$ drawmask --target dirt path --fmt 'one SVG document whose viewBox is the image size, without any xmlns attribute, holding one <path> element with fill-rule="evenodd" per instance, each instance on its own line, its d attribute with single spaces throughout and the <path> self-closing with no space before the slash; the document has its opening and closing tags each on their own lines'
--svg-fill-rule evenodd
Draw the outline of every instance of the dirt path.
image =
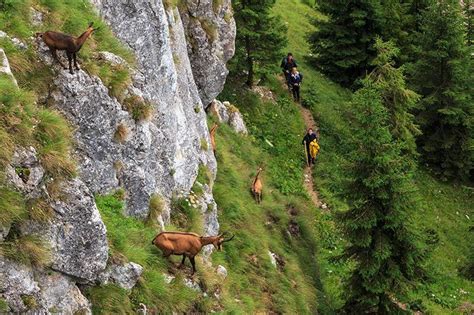
<svg viewBox="0 0 474 315">
<path fill-rule="evenodd" d="M 304 185 L 306 190 L 310 196 L 313 203 L 318 209 L 322 205 L 317 192 L 314 188 L 314 185 L 312 173 L 312 168 L 307 166 L 306 165 L 304 172 Z M 297 104 L 302 115 L 306 128 L 306 129 L 311 128 L 317 130 L 317 125 L 315 121 L 312 114 L 309 109 L 305 108 L 300 104 Z"/>
<path fill-rule="evenodd" d="M 319 208 L 323 205 L 322 204 L 319 198 L 318 192 L 314 188 L 314 183 L 312 173 L 312 168 L 307 166 L 306 166 L 304 170 L 304 186 L 310 197 L 314 205 Z M 295 103 L 300 111 L 302 115 L 305 125 L 305 129 L 312 128 L 317 131 L 318 129 L 317 125 L 310 110 L 304 107 L 300 103 Z M 287 89 L 285 81 L 282 75 L 278 76 L 280 81 L 283 88 Z"/>
</svg>

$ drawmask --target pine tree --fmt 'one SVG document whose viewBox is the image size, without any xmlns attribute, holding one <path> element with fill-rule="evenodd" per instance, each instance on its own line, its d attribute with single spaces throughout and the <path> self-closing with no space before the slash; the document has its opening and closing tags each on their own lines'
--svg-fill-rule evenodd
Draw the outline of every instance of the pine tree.
<svg viewBox="0 0 474 315">
<path fill-rule="evenodd" d="M 332 80 L 339 83 L 344 86 L 352 86 L 357 79 L 363 77 L 371 68 L 370 64 L 375 55 L 375 51 L 373 45 L 375 37 L 381 33 L 382 12 L 379 0 L 347 0 L 333 1 L 321 0 L 319 3 L 319 9 L 328 19 L 315 21 L 315 25 L 317 29 L 310 37 L 310 42 L 314 56 L 315 66 L 319 69 Z"/>
<path fill-rule="evenodd" d="M 378 37 L 374 46 L 378 52 L 377 57 L 373 60 L 374 70 L 368 75 L 368 79 L 372 82 L 381 95 L 383 105 L 389 112 L 390 131 L 393 137 L 400 145 L 402 150 L 401 152 L 405 157 L 405 161 L 409 164 L 408 169 L 414 170 L 417 156 L 416 137 L 421 134 L 419 128 L 415 123 L 414 115 L 411 113 L 419 100 L 420 96 L 406 86 L 403 66 L 398 68 L 395 67 L 395 60 L 399 54 L 399 49 L 390 41 L 385 43 Z"/>
<path fill-rule="evenodd" d="M 367 79 L 363 81 L 363 87 L 355 93 L 353 105 L 354 129 L 354 148 L 351 160 L 353 164 L 348 172 L 350 182 L 346 188 L 345 197 L 348 201 L 351 210 L 339 213 L 338 217 L 350 245 L 345 249 L 344 258 L 354 263 L 352 272 L 346 283 L 345 291 L 347 299 L 342 311 L 353 314 L 395 314 L 401 311 L 396 304 L 418 276 L 423 274 L 420 265 L 424 255 L 419 248 L 417 238 L 412 234 L 408 225 L 410 211 L 417 211 L 417 202 L 413 195 L 412 173 L 407 170 L 401 142 L 393 138 L 391 133 L 390 110 L 385 107 L 380 88 L 373 80 Z"/>
<path fill-rule="evenodd" d="M 247 73 L 246 84 L 251 87 L 254 83 L 256 74 L 262 69 L 269 65 L 277 64 L 282 55 L 281 51 L 286 45 L 286 28 L 279 18 L 271 15 L 270 11 L 276 0 L 233 0 L 234 16 L 237 25 L 236 48 L 235 58 L 232 65 L 236 71 L 240 72 L 244 70 Z"/>
<path fill-rule="evenodd" d="M 465 33 L 459 1 L 455 0 L 440 0 L 433 3 L 423 14 L 416 61 L 410 68 L 412 85 L 419 94 L 423 95 L 422 107 L 417 116 L 418 121 L 422 128 L 423 135 L 419 139 L 419 145 L 423 158 L 441 172 L 443 176 L 467 178 L 472 170 L 474 161 L 474 143 L 473 138 L 474 132 L 473 75 L 473 62 L 466 44 Z"/>
</svg>

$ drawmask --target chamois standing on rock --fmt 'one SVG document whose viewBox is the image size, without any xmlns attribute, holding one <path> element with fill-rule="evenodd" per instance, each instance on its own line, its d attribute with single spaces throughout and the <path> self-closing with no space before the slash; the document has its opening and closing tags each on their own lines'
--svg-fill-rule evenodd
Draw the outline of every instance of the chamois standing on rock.
<svg viewBox="0 0 474 315">
<path fill-rule="evenodd" d="M 261 203 L 262 199 L 262 194 L 263 184 L 260 178 L 260 174 L 264 170 L 260 167 L 257 172 L 256 176 L 252 184 L 251 190 L 254 197 L 257 203 Z"/>
<path fill-rule="evenodd" d="M 158 247 L 163 252 L 163 256 L 167 258 L 171 255 L 182 255 L 183 257 L 180 266 L 180 268 L 184 266 L 185 259 L 187 256 L 192 265 L 194 275 L 196 270 L 195 263 L 195 257 L 201 250 L 203 246 L 212 245 L 218 250 L 222 250 L 222 244 L 233 239 L 234 235 L 229 238 L 224 237 L 228 234 L 225 232 L 215 236 L 201 236 L 195 233 L 183 232 L 161 232 L 152 240 L 152 244 Z"/>
<path fill-rule="evenodd" d="M 74 60 L 74 65 L 76 70 L 80 70 L 77 64 L 77 58 L 76 54 L 82 47 L 84 43 L 96 29 L 93 28 L 93 22 L 90 22 L 87 30 L 78 37 L 75 37 L 58 32 L 51 31 L 47 31 L 43 33 L 36 33 L 36 37 L 41 37 L 43 41 L 49 48 L 54 59 L 65 69 L 68 69 L 64 65 L 59 59 L 57 55 L 57 50 L 65 50 L 66 52 L 69 63 L 69 71 L 72 75 L 74 73 L 72 67 L 72 60 Z"/>
<path fill-rule="evenodd" d="M 214 124 L 210 131 L 210 138 L 212 147 L 214 154 L 215 156 L 216 154 L 216 149 L 215 134 L 218 127 L 218 125 L 216 124 Z"/>
</svg>

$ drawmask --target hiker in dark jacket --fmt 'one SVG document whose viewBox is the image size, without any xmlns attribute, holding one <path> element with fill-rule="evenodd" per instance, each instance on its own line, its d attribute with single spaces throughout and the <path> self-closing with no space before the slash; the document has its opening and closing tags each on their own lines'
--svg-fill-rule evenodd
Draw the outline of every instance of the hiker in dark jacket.
<svg viewBox="0 0 474 315">
<path fill-rule="evenodd" d="M 292 70 L 289 81 L 291 86 L 292 94 L 293 92 L 293 97 L 296 102 L 300 102 L 300 86 L 302 82 L 303 78 L 302 74 L 298 72 L 296 67 L 295 66 Z"/>
<path fill-rule="evenodd" d="M 285 76 L 286 82 L 289 88 L 290 90 L 291 88 L 291 87 L 289 83 L 289 80 L 291 73 L 292 68 L 297 67 L 297 64 L 293 57 L 292 53 L 288 53 L 288 55 L 284 58 L 283 58 L 280 66 Z"/>
<path fill-rule="evenodd" d="M 302 144 L 306 146 L 307 162 L 309 166 L 312 164 L 316 163 L 315 162 L 310 153 L 310 143 L 314 140 L 318 140 L 318 137 L 316 133 L 315 134 L 312 128 L 309 128 L 306 135 L 304 137 L 302 141 Z"/>
</svg>

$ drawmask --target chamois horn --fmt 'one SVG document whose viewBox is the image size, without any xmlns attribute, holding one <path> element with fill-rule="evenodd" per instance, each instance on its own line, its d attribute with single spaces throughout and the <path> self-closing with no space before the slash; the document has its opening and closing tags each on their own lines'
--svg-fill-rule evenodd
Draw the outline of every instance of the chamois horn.
<svg viewBox="0 0 474 315">
<path fill-rule="evenodd" d="M 226 238 L 222 241 L 224 242 L 227 242 L 232 240 L 235 236 L 233 233 L 232 235 L 230 238 Z M 229 234 L 230 233 L 226 232 L 224 232 L 220 235 L 225 236 Z"/>
</svg>

